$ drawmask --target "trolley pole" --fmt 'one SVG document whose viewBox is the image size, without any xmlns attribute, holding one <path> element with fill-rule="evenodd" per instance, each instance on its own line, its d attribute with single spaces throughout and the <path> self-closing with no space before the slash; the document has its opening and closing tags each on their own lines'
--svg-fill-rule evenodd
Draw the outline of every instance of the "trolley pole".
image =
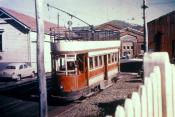
<svg viewBox="0 0 175 117">
<path fill-rule="evenodd" d="M 148 52 L 148 43 L 147 30 L 146 16 L 146 8 L 148 8 L 148 6 L 146 6 L 145 1 L 146 0 L 143 0 L 143 6 L 142 4 L 143 14 L 143 19 L 144 33 L 144 52 Z"/>
<path fill-rule="evenodd" d="M 40 117 L 48 117 L 47 108 L 47 96 L 46 83 L 46 79 L 44 65 L 44 29 L 43 14 L 42 15 L 43 11 L 42 7 L 43 5 L 43 0 L 35 0 L 35 4 L 36 20 L 37 37 L 37 75 L 39 83 L 39 86 L 40 100 L 39 108 L 40 112 L 39 110 Z"/>
</svg>

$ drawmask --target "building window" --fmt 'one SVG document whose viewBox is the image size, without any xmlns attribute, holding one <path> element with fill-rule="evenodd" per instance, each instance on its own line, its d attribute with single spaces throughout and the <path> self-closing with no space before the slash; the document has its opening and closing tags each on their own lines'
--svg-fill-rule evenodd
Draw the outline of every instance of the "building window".
<svg viewBox="0 0 175 117">
<path fill-rule="evenodd" d="M 2 37 L 2 33 L 0 31 L 0 52 L 4 51 L 3 50 L 3 49 L 2 45 L 3 47 L 2 43 L 3 44 L 2 40 L 3 42 Z"/>
<path fill-rule="evenodd" d="M 123 46 L 123 49 L 125 49 L 125 46 Z"/>
<path fill-rule="evenodd" d="M 129 46 L 127 46 L 127 49 L 129 49 Z"/>
<path fill-rule="evenodd" d="M 144 44 L 141 45 L 141 50 L 144 50 Z"/>
<path fill-rule="evenodd" d="M 131 49 L 134 49 L 133 45 L 132 47 L 131 45 Z"/>
</svg>

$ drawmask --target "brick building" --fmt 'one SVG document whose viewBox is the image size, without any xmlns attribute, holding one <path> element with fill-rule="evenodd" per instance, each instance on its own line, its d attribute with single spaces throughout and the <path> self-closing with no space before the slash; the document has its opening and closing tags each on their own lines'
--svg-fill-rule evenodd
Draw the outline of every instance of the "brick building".
<svg viewBox="0 0 175 117">
<path fill-rule="evenodd" d="M 129 58 L 133 58 L 139 56 L 141 54 L 143 54 L 144 47 L 144 43 L 143 32 L 139 30 L 133 28 L 127 27 L 126 26 L 126 24 L 123 24 L 124 26 L 121 25 L 121 23 L 119 23 L 119 27 L 117 24 L 109 22 L 110 23 L 105 23 L 100 25 L 95 28 L 100 29 L 107 29 L 111 30 L 118 31 L 120 32 L 121 48 L 121 57 L 125 57 L 128 56 Z M 126 27 L 124 28 L 122 27 Z"/>
<path fill-rule="evenodd" d="M 143 32 L 140 31 L 132 28 L 127 27 L 129 28 L 125 28 L 120 31 L 120 35 L 121 45 L 122 43 L 121 48 L 121 56 L 124 56 L 129 55 L 130 58 L 133 58 L 139 56 L 141 53 L 142 55 L 144 51 L 143 48 L 144 50 L 144 45 Z"/>
<path fill-rule="evenodd" d="M 148 22 L 148 47 L 150 51 L 164 51 L 168 52 L 171 60 L 175 58 L 175 11 L 173 11 L 169 13 L 156 19 L 152 21 Z"/>
</svg>

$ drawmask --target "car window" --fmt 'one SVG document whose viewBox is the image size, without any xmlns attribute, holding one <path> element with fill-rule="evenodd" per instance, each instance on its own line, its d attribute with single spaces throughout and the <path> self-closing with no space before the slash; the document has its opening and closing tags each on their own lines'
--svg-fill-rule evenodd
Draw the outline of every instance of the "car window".
<svg viewBox="0 0 175 117">
<path fill-rule="evenodd" d="M 24 68 L 27 68 L 28 67 L 25 63 L 24 66 Z"/>
<path fill-rule="evenodd" d="M 7 66 L 6 69 L 16 69 L 16 67 L 14 66 Z"/>
<path fill-rule="evenodd" d="M 23 65 L 20 65 L 19 69 L 23 69 Z"/>
</svg>

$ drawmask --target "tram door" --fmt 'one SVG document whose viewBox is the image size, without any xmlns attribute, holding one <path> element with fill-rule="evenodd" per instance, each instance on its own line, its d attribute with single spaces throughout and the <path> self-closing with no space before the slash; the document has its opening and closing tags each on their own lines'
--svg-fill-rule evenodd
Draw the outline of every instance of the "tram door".
<svg viewBox="0 0 175 117">
<path fill-rule="evenodd" d="M 107 55 L 104 55 L 104 67 L 105 71 L 104 69 L 105 80 L 109 79 L 108 78 L 108 74 L 107 61 Z"/>
<path fill-rule="evenodd" d="M 77 65 L 78 71 L 78 75 L 80 76 L 78 80 L 78 85 L 79 87 L 83 87 L 87 85 L 87 81 L 86 77 L 87 73 L 87 59 L 86 54 L 78 54 L 77 57 L 77 63 L 78 67 Z"/>
</svg>

